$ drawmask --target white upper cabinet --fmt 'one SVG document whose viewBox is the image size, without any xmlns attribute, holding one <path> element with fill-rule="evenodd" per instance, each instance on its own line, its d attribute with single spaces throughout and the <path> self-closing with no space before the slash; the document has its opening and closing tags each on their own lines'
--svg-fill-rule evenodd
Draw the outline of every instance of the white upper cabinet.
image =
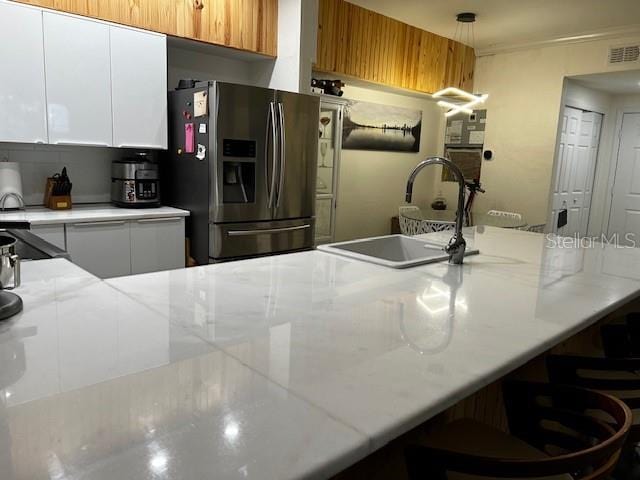
<svg viewBox="0 0 640 480">
<path fill-rule="evenodd" d="M 167 81 L 166 36 L 123 27 L 111 26 L 111 70 L 113 117 L 113 143 L 115 147 L 126 147 L 167 148 Z"/>
<path fill-rule="evenodd" d="M 108 146 L 113 145 L 112 124 L 110 53 L 110 28 L 108 24 L 45 11 L 43 15 L 49 144 L 60 144 Z"/>
<path fill-rule="evenodd" d="M 34 8 L 0 1 L 0 75 L 0 141 L 13 142 L 47 143 L 45 95 L 45 81 L 42 24 L 42 11 Z"/>
</svg>

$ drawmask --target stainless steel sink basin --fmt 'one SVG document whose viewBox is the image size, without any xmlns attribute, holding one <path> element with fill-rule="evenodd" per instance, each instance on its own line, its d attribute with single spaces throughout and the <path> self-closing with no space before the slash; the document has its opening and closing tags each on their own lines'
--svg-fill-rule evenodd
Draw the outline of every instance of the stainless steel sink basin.
<svg viewBox="0 0 640 480">
<path fill-rule="evenodd" d="M 376 264 L 394 268 L 405 268 L 423 264 L 439 262 L 448 260 L 448 255 L 443 251 L 444 245 L 434 243 L 404 235 L 390 235 L 386 236 L 322 245 L 316 247 L 320 250 Z M 476 248 L 465 251 L 465 256 L 472 255 L 480 253 Z"/>
</svg>

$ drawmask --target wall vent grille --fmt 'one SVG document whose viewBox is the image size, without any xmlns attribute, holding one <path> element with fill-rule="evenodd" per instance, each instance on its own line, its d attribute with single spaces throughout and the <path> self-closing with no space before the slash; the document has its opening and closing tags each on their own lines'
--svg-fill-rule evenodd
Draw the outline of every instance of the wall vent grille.
<svg viewBox="0 0 640 480">
<path fill-rule="evenodd" d="M 625 46 L 621 46 L 611 47 L 609 50 L 608 62 L 610 65 L 623 63 L 638 62 L 640 59 L 640 45 L 629 45 Z"/>
</svg>

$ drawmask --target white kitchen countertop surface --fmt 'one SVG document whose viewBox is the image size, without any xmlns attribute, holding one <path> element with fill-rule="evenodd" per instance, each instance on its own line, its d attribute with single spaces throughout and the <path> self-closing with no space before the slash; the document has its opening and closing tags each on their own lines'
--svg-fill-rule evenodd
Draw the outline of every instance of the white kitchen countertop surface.
<svg viewBox="0 0 640 480">
<path fill-rule="evenodd" d="M 314 251 L 100 281 L 62 259 L 24 263 L 22 294 L 26 310 L 0 329 L 0 359 L 23 350 L 24 361 L 0 361 L 0 392 L 5 391 L 4 403 L 0 398 L 0 468 L 11 479 L 60 477 L 149 479 L 154 478 L 301 478 L 330 476 L 582 329 L 640 294 L 640 249 L 596 248 L 592 249 L 546 248 L 543 235 L 480 226 L 467 236 L 469 245 L 480 249 L 480 255 L 465 258 L 465 265 L 432 264 L 399 271 L 318 251 Z M 430 235 L 430 239 L 449 239 L 446 233 Z"/>
<path fill-rule="evenodd" d="M 179 216 L 185 217 L 191 215 L 188 211 L 171 207 L 163 206 L 155 208 L 122 208 L 109 204 L 85 204 L 74 206 L 69 210 L 52 210 L 42 207 L 28 207 L 23 211 L 0 212 L 0 221 L 27 221 L 34 225 L 47 225 L 80 222 L 122 220 L 130 220 L 146 218 L 174 217 Z"/>
<path fill-rule="evenodd" d="M 23 262 L 23 285 L 15 291 L 23 298 L 25 311 L 0 325 L 0 478 L 4 480 L 33 479 L 171 479 L 190 480 L 238 478 L 280 479 L 289 478 L 323 478 L 349 465 L 353 459 L 368 453 L 368 439 L 183 328 L 64 259 Z"/>
</svg>

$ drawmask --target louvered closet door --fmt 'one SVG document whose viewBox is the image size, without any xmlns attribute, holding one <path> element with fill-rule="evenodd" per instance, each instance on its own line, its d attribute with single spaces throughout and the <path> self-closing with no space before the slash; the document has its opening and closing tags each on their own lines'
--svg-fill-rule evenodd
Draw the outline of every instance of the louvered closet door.
<svg viewBox="0 0 640 480">
<path fill-rule="evenodd" d="M 561 140 L 559 145 L 554 186 L 552 224 L 556 233 L 568 236 L 587 234 L 592 192 L 602 119 L 602 115 L 598 113 L 585 111 L 566 106 L 564 110 L 562 120 Z M 561 228 L 557 228 L 559 214 L 563 209 L 567 209 L 567 224 Z"/>
</svg>

